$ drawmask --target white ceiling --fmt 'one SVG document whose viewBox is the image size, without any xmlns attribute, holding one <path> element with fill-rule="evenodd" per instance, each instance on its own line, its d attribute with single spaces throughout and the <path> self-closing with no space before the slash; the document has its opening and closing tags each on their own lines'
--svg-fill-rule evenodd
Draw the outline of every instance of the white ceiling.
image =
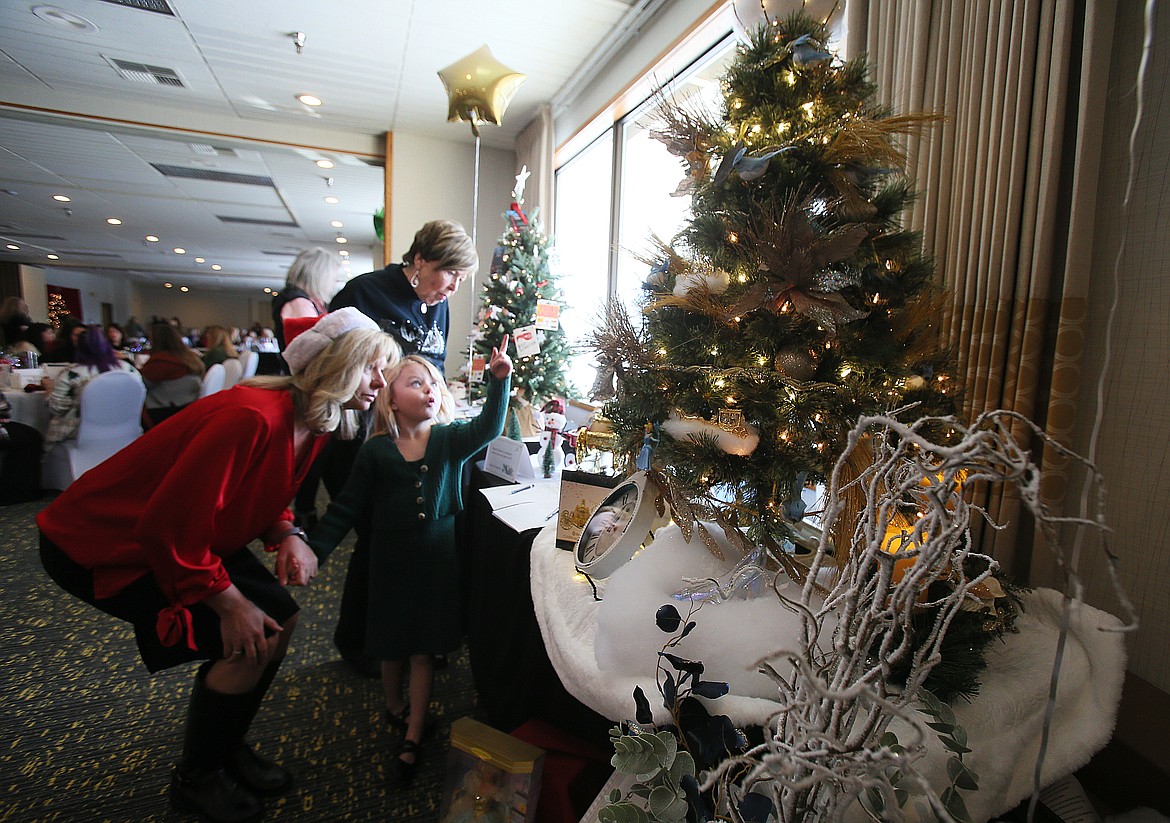
<svg viewBox="0 0 1170 823">
<path fill-rule="evenodd" d="M 612 48 L 624 25 L 647 0 L 140 0 L 0 0 L 0 260 L 74 268 L 148 281 L 183 278 L 218 288 L 278 287 L 295 252 L 310 245 L 350 249 L 353 275 L 373 268 L 371 249 L 380 247 L 370 217 L 383 200 L 382 134 L 393 130 L 473 142 L 467 123 L 447 124 L 447 96 L 436 72 L 487 44 L 498 61 L 528 76 L 507 110 L 502 127 L 482 126 L 483 145 L 511 148 L 518 131 L 604 48 Z M 182 87 L 123 78 L 114 60 L 170 69 L 182 82 Z M 294 96 L 307 91 L 326 101 L 318 110 L 301 105 Z M 298 30 L 307 36 L 299 54 L 292 39 Z M 331 159 L 336 167 L 322 171 L 316 159 Z M 323 201 L 331 193 L 342 201 L 333 207 Z M 350 240 L 343 248 L 334 241 L 339 232 Z"/>
</svg>

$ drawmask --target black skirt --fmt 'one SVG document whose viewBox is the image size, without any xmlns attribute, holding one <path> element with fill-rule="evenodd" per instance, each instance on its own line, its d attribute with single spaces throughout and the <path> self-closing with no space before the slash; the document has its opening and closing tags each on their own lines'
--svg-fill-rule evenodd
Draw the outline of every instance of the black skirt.
<svg viewBox="0 0 1170 823">
<path fill-rule="evenodd" d="M 173 605 L 163 592 L 153 574 L 147 573 L 110 598 L 95 598 L 92 572 L 74 561 L 42 533 L 40 539 L 40 557 L 46 572 L 61 588 L 106 613 L 130 623 L 134 628 L 137 643 L 143 662 L 151 673 L 192 661 L 223 658 L 224 654 L 218 614 L 202 602 L 190 605 L 195 649 L 189 648 L 185 638 L 171 646 L 164 646 L 156 631 L 159 612 Z M 297 603 L 262 562 L 246 547 L 220 560 L 231 581 L 245 597 L 282 625 L 299 611 Z"/>
</svg>

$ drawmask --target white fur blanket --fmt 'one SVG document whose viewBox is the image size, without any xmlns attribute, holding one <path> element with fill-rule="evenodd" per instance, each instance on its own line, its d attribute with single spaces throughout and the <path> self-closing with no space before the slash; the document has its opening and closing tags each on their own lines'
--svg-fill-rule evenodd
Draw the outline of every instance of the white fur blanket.
<svg viewBox="0 0 1170 823">
<path fill-rule="evenodd" d="M 589 707 L 614 721 L 634 717 L 633 690 L 639 684 L 657 711 L 656 721 L 664 719 L 654 678 L 658 652 L 669 637 L 656 628 L 653 614 L 683 586 L 682 577 L 719 576 L 731 565 L 714 559 L 696 540 L 688 545 L 663 528 L 655 541 L 607 581 L 597 581 L 603 602 L 595 602 L 589 582 L 575 572 L 571 552 L 558 550 L 551 526 L 535 539 L 531 554 L 531 582 L 535 612 L 551 662 L 567 690 Z M 952 706 L 959 722 L 965 728 L 972 751 L 965 760 L 979 776 L 979 791 L 963 795 L 973 820 L 985 820 L 1016 806 L 1031 790 L 1061 616 L 1061 594 L 1043 588 L 1027 595 L 1016 633 L 990 648 L 978 698 Z M 1107 613 L 1079 603 L 1064 654 L 1055 719 L 1041 780 L 1045 785 L 1082 767 L 1112 735 L 1125 669 L 1124 636 L 1114 631 L 1122 623 Z M 778 708 L 770 681 L 754 671 L 754 661 L 793 642 L 784 632 L 796 623 L 773 596 L 707 605 L 695 616 L 697 627 L 674 652 L 704 663 L 707 680 L 727 680 L 732 691 L 710 707 L 740 723 L 761 723 Z M 939 791 L 947 786 L 945 749 L 928 729 L 928 757 L 916 765 Z M 904 741 L 910 738 L 907 728 L 891 727 Z M 685 616 L 686 604 L 674 601 Z"/>
</svg>

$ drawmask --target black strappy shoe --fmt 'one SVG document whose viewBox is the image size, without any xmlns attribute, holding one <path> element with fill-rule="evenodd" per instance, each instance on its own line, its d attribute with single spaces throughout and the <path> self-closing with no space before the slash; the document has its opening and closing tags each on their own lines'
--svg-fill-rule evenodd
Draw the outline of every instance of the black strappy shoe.
<svg viewBox="0 0 1170 823">
<path fill-rule="evenodd" d="M 397 788 L 408 788 L 413 782 L 423 754 L 423 747 L 421 743 L 408 739 L 404 739 L 398 755 L 395 759 L 393 773 Z M 414 760 L 409 762 L 402 759 L 402 755 L 414 755 Z"/>
</svg>

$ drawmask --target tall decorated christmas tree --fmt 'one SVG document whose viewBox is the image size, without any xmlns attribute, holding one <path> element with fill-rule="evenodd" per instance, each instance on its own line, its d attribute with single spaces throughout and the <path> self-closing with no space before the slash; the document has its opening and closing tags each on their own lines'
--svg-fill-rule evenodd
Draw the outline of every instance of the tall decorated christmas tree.
<svg viewBox="0 0 1170 823">
<path fill-rule="evenodd" d="M 543 232 L 536 213 L 528 216 L 523 209 L 523 188 L 529 174 L 526 168 L 517 177 L 511 206 L 504 215 L 506 225 L 493 256 L 490 274 L 483 288 L 473 341 L 473 359 L 489 358 L 492 349 L 507 333 L 515 344 L 512 383 L 524 400 L 538 406 L 554 398 L 564 398 L 571 390 L 566 376 L 570 347 L 558 320 L 563 297 L 550 270 L 550 240 Z M 473 366 L 471 384 L 473 396 L 483 395 L 487 383 L 476 382 L 476 370 Z"/>
<path fill-rule="evenodd" d="M 940 300 L 932 289 L 933 270 L 916 234 L 900 227 L 899 214 L 913 195 L 896 138 L 931 123 L 933 116 L 894 116 L 877 105 L 863 59 L 844 62 L 825 51 L 826 28 L 809 17 L 795 15 L 758 28 L 741 46 L 722 83 L 722 110 L 715 114 L 663 99 L 654 136 L 681 159 L 693 205 L 689 221 L 676 236 L 644 256 L 649 267 L 641 317 L 630 317 L 614 306 L 593 339 L 603 368 L 594 390 L 629 453 L 639 452 L 649 430 L 656 465 L 668 482 L 675 520 L 720 521 L 778 553 L 786 540 L 799 540 L 805 484 L 824 482 L 858 417 L 914 405 L 913 416 L 950 413 L 955 408 L 947 354 L 939 347 Z"/>
</svg>

